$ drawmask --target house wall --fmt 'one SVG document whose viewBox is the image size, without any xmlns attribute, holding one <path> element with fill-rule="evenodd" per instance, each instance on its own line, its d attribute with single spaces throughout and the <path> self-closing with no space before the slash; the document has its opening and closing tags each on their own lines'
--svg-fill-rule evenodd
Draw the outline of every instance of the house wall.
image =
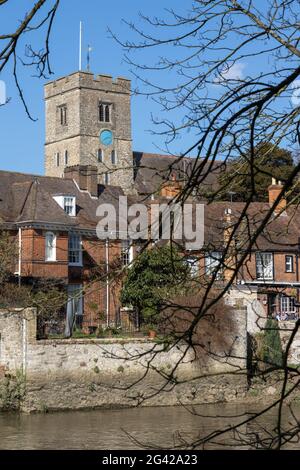
<svg viewBox="0 0 300 470">
<path fill-rule="evenodd" d="M 232 326 L 230 331 L 226 330 L 226 338 L 230 352 L 229 357 L 212 340 L 211 345 L 214 352 L 219 352 L 219 356 L 208 355 L 204 365 L 195 355 L 194 349 L 188 348 L 186 344 L 181 344 L 166 351 L 163 345 L 146 339 L 112 340 L 36 340 L 36 312 L 32 309 L 10 311 L 0 309 L 0 368 L 4 379 L 13 381 L 15 377 L 25 385 L 25 391 L 21 401 L 21 409 L 28 411 L 106 407 L 117 407 L 143 405 L 173 405 L 181 403 L 192 404 L 232 400 L 238 397 L 242 398 L 247 386 L 246 367 L 246 314 L 245 309 L 236 310 L 232 321 L 227 324 Z M 177 362 L 181 362 L 175 374 L 179 383 L 160 393 L 160 388 L 168 383 L 161 374 L 169 374 Z M 148 374 L 143 378 L 146 366 L 150 366 Z"/>
<path fill-rule="evenodd" d="M 22 229 L 22 257 L 21 270 L 22 276 L 25 276 L 39 278 L 68 278 L 68 236 L 67 232 L 54 232 L 56 235 L 56 261 L 45 261 L 45 231 L 33 229 Z"/>
<path fill-rule="evenodd" d="M 45 230 L 22 228 L 21 274 L 24 279 L 31 278 L 38 280 L 62 280 L 62 285 L 73 284 L 82 284 L 85 293 L 84 302 L 84 316 L 83 327 L 86 332 L 89 326 L 94 326 L 113 324 L 119 312 L 120 304 L 119 299 L 120 295 L 121 283 L 118 276 L 114 279 L 109 279 L 108 299 L 109 315 L 107 319 L 107 289 L 105 275 L 106 271 L 105 256 L 105 242 L 97 239 L 83 238 L 83 267 L 68 266 L 68 233 L 53 231 L 56 235 L 56 261 L 45 262 Z M 121 248 L 119 242 L 109 242 L 109 263 L 113 264 L 120 259 Z M 19 241 L 18 232 L 14 231 L 10 234 L 16 245 L 16 259 L 11 271 L 18 272 L 18 245 Z M 103 319 L 99 322 L 100 312 Z"/>
<path fill-rule="evenodd" d="M 273 252 L 274 270 L 274 281 L 289 282 L 297 282 L 299 279 L 299 264 L 297 261 L 298 256 L 298 252 L 283 251 L 281 252 Z M 256 271 L 256 258 L 255 253 L 252 253 L 245 262 L 240 276 L 242 280 L 256 280 L 257 276 Z M 294 259 L 294 273 L 289 273 L 285 272 L 285 255 L 293 255 Z M 264 250 L 267 252 L 269 250 Z"/>
</svg>

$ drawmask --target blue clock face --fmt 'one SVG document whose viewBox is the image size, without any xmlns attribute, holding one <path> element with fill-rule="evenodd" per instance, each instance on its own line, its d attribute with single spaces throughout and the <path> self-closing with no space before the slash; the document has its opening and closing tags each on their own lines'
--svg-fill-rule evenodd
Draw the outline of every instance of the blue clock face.
<svg viewBox="0 0 300 470">
<path fill-rule="evenodd" d="M 100 140 L 103 145 L 108 146 L 112 145 L 113 141 L 113 135 L 112 131 L 108 130 L 103 130 L 100 134 Z"/>
</svg>

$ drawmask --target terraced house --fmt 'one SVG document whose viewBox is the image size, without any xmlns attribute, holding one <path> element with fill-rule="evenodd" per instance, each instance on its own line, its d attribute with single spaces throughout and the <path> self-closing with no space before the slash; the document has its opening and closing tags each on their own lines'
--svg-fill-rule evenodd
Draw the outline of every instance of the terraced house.
<svg viewBox="0 0 300 470">
<path fill-rule="evenodd" d="M 95 77 L 90 73 L 78 72 L 47 84 L 45 88 L 46 116 L 45 176 L 0 171 L 0 214 L 1 228 L 9 231 L 15 237 L 18 253 L 14 274 L 20 282 L 54 281 L 68 291 L 71 307 L 76 315 L 77 325 L 91 331 L 99 324 L 99 314 L 107 326 L 123 322 L 123 313 L 119 299 L 121 277 L 111 279 L 109 269 L 115 261 L 122 272 L 122 267 L 129 265 L 140 248 L 140 243 L 118 237 L 114 240 L 98 240 L 96 233 L 98 205 L 108 203 L 113 204 L 118 213 L 119 196 L 128 195 L 129 203 L 161 201 L 175 197 L 188 181 L 195 160 L 189 158 L 177 159 L 171 156 L 132 152 L 131 127 L 130 82 L 122 77 L 116 80 L 104 75 Z M 285 208 L 283 199 L 272 214 L 272 221 L 261 235 L 240 267 L 239 258 L 245 249 L 243 229 L 234 238 L 234 256 L 224 255 L 224 248 L 229 234 L 242 211 L 244 202 L 216 202 L 209 204 L 203 199 L 205 192 L 216 186 L 218 174 L 222 169 L 222 161 L 209 167 L 209 175 L 198 194 L 192 194 L 192 201 L 205 203 L 205 243 L 202 251 L 184 253 L 195 276 L 205 279 L 215 276 L 219 282 L 230 277 L 234 269 L 239 269 L 235 284 L 248 286 L 257 292 L 258 298 L 269 314 L 296 318 L 298 314 L 299 290 L 299 241 L 300 225 L 297 208 Z M 281 190 L 280 184 L 274 180 L 269 189 L 269 203 L 252 203 L 249 210 L 251 222 L 247 229 L 253 230 L 270 208 Z"/>
</svg>

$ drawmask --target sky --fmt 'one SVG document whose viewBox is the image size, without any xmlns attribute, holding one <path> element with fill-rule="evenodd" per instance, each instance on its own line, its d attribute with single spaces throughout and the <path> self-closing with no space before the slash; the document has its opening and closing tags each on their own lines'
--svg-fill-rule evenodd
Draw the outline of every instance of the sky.
<svg viewBox="0 0 300 470">
<path fill-rule="evenodd" d="M 62 0 L 54 24 L 50 41 L 52 75 L 51 80 L 77 71 L 79 67 L 79 22 L 83 22 L 84 29 L 83 48 L 83 69 L 86 68 L 86 59 L 88 44 L 92 46 L 91 59 L 91 71 L 95 74 L 108 74 L 115 78 L 119 76 L 131 78 L 133 90 L 139 85 L 131 70 L 131 66 L 125 61 L 123 48 L 109 35 L 108 27 L 122 40 L 137 38 L 123 20 L 132 22 L 144 31 L 145 25 L 139 17 L 139 12 L 146 16 L 167 17 L 165 10 L 172 9 L 183 13 L 192 4 L 192 0 L 153 0 L 149 2 L 138 0 L 115 0 L 111 2 L 104 2 L 100 0 Z M 7 95 L 10 100 L 8 104 L 0 107 L 0 169 L 40 174 L 44 173 L 44 145 L 45 133 L 43 87 L 47 80 L 34 77 L 35 69 L 19 66 L 19 81 L 30 111 L 36 122 L 28 119 L 12 79 L 12 63 L 0 75 L 0 96 L 1 94 L 1 82 L 6 84 Z M 133 150 L 139 151 L 163 153 L 164 139 L 150 132 L 156 129 L 151 119 L 161 117 L 159 105 L 143 96 L 138 95 L 132 97 L 132 126 Z M 236 79 L 258 73 L 273 66 L 272 62 L 268 63 L 262 55 L 251 57 L 252 49 L 250 45 L 247 58 L 237 62 L 231 68 L 220 71 L 220 76 L 207 88 L 207 96 L 218 96 L 221 91 L 221 80 Z M 15 31 L 18 22 L 33 5 L 36 0 L 11 0 L 1 7 L 0 27 L 1 34 Z M 17 54 L 24 55 L 26 44 L 31 44 L 35 50 L 41 48 L 45 34 L 45 28 L 27 35 L 20 44 Z M 185 134 L 174 141 L 171 150 L 177 154 L 184 152 L 195 142 L 193 132 L 188 128 Z M 139 63 L 151 64 L 156 62 L 165 51 L 160 48 L 149 48 L 137 56 Z M 181 78 L 169 72 L 160 74 L 160 84 L 176 88 Z M 180 57 L 180 48 L 168 46 L 168 55 L 173 59 Z M 173 114 L 169 113 L 166 117 L 172 122 L 181 117 L 177 110 Z M 208 59 L 216 59 L 219 52 L 208 50 Z M 266 0 L 257 0 L 259 6 L 265 4 Z M 164 29 L 169 36 L 170 28 Z M 153 78 L 150 71 L 148 77 Z"/>
<path fill-rule="evenodd" d="M 129 28 L 123 24 L 123 19 L 139 22 L 138 14 L 142 7 L 144 14 L 152 15 L 154 11 L 163 13 L 163 8 L 182 6 L 181 0 L 151 0 L 151 2 L 142 2 L 138 0 L 115 0 L 111 2 L 103 2 L 99 0 L 61 0 L 61 5 L 55 21 L 50 43 L 51 51 L 51 65 L 54 73 L 50 78 L 51 80 L 78 70 L 79 21 L 83 20 L 84 30 L 83 53 L 83 63 L 85 68 L 87 45 L 91 45 L 93 49 L 91 56 L 91 71 L 96 74 L 108 74 L 114 77 L 123 76 L 133 79 L 133 87 L 137 86 L 130 73 L 130 66 L 125 63 L 122 48 L 112 39 L 107 31 L 108 27 L 126 39 L 129 33 Z M 0 169 L 32 173 L 43 174 L 45 126 L 44 119 L 43 86 L 46 80 L 33 77 L 35 70 L 20 67 L 19 79 L 31 113 L 37 121 L 33 122 L 29 120 L 18 97 L 18 93 L 11 77 L 11 65 L 0 75 L 0 79 L 6 83 L 7 95 L 10 99 L 9 105 L 0 107 Z M 132 97 L 132 108 L 133 150 L 156 152 L 160 142 L 148 131 L 152 128 L 151 115 L 153 108 L 153 102 L 142 97 Z M 11 0 L 7 6 L 1 6 L 0 29 L 1 33 L 10 32 L 34 3 L 32 0 Z M 20 44 L 19 55 L 24 52 L 26 43 L 40 44 L 45 32 L 41 30 L 29 36 Z"/>
</svg>

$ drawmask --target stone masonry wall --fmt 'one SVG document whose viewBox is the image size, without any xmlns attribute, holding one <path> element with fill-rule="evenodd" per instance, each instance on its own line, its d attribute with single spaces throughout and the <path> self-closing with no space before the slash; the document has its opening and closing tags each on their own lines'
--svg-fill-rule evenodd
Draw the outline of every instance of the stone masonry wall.
<svg viewBox="0 0 300 470">
<path fill-rule="evenodd" d="M 22 375 L 26 384 L 24 396 L 21 401 L 21 410 L 28 411 L 93 408 L 102 407 L 118 407 L 142 405 L 175 405 L 180 403 L 193 404 L 231 400 L 237 397 L 242 397 L 246 390 L 246 374 L 241 374 L 246 368 L 246 317 L 245 308 L 235 312 L 235 329 L 232 333 L 233 344 L 232 357 L 210 358 L 204 367 L 196 358 L 193 351 L 183 344 L 164 352 L 164 345 L 145 339 L 119 340 L 36 340 L 36 312 L 32 309 L 10 311 L 0 310 L 0 368 L 4 377 Z M 178 384 L 169 383 L 168 376 L 178 362 L 180 364 L 175 373 Z M 142 378 L 149 367 L 146 377 Z"/>
<path fill-rule="evenodd" d="M 99 183 L 104 183 L 104 173 L 109 172 L 109 184 L 121 186 L 126 193 L 133 192 L 133 163 L 131 129 L 131 110 L 130 81 L 123 78 L 118 78 L 114 81 L 111 76 L 101 75 L 95 77 L 92 73 L 78 72 L 46 84 L 45 89 L 46 121 L 45 166 L 45 175 L 61 177 L 64 171 L 65 165 L 64 157 L 66 150 L 68 154 L 68 166 L 80 164 L 85 165 L 89 164 L 98 167 Z M 99 122 L 99 102 L 111 104 L 111 117 L 110 122 Z M 114 136 L 112 145 L 106 146 L 101 144 L 99 137 L 101 130 L 111 130 Z M 60 106 L 67 106 L 67 125 L 60 125 Z M 116 151 L 117 160 L 116 164 L 112 164 L 111 159 L 112 150 Z M 103 162 L 98 162 L 98 152 L 101 148 L 103 152 Z M 60 157 L 58 167 L 56 160 L 57 152 Z"/>
</svg>

